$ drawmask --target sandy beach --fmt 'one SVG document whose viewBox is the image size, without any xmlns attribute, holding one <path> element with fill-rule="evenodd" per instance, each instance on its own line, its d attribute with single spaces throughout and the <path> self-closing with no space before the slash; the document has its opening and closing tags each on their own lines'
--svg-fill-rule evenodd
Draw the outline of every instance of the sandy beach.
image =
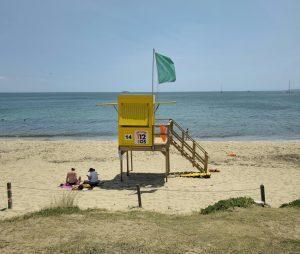
<svg viewBox="0 0 300 254">
<path fill-rule="evenodd" d="M 277 207 L 282 204 L 299 198 L 300 192 L 300 142 L 296 141 L 235 141 L 229 142 L 207 141 L 199 143 L 209 152 L 209 169 L 219 169 L 220 173 L 212 173 L 211 179 L 198 179 L 170 177 L 168 182 L 164 182 L 165 163 L 164 156 L 157 152 L 134 152 L 133 157 L 133 163 L 134 169 L 128 178 L 124 172 L 124 181 L 120 183 L 120 172 L 116 141 L 74 141 L 70 140 L 54 141 L 14 139 L 1 139 L 0 144 L 0 209 L 7 207 L 6 183 L 11 181 L 13 194 L 13 209 L 0 212 L 0 218 L 6 218 L 38 210 L 47 206 L 66 192 L 72 192 L 60 189 L 58 185 L 64 182 L 66 174 L 71 167 L 75 167 L 78 174 L 85 180 L 88 168 L 92 167 L 96 169 L 102 182 L 101 188 L 97 187 L 90 191 L 74 191 L 78 205 L 82 208 L 99 208 L 111 210 L 127 210 L 134 209 L 137 205 L 137 197 L 133 188 L 137 184 L 141 184 L 143 209 L 165 213 L 180 214 L 187 214 L 201 209 L 222 199 L 240 196 L 249 196 L 256 200 L 260 200 L 259 185 L 264 183 L 266 191 L 266 202 L 273 207 Z M 191 164 L 172 148 L 171 153 L 171 172 L 186 171 L 193 170 Z M 236 153 L 237 157 L 229 157 L 227 153 Z"/>
</svg>

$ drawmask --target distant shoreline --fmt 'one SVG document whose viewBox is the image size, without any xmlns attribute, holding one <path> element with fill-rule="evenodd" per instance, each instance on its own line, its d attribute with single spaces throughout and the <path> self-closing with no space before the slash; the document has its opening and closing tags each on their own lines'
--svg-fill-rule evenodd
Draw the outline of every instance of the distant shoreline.
<svg viewBox="0 0 300 254">
<path fill-rule="evenodd" d="M 107 91 L 103 92 L 97 91 L 84 91 L 86 92 L 81 91 L 71 92 L 73 91 L 64 92 L 60 92 L 50 91 L 46 92 L 46 91 L 27 92 L 23 91 L 19 92 L 1 92 L 0 90 L 0 94 L 81 94 L 79 93 L 85 94 L 83 93 L 89 94 L 93 93 L 120 94 L 125 92 L 125 91 Z M 222 93 L 235 93 L 235 92 L 239 93 L 243 92 L 247 93 L 256 92 L 277 92 L 286 93 L 289 91 L 288 90 L 281 90 L 223 90 Z M 219 89 L 214 91 L 163 91 L 158 93 L 164 93 L 214 93 L 220 93 Z M 125 93 L 140 94 L 151 94 L 151 92 L 149 91 L 126 91 L 127 92 Z M 300 92 L 300 89 L 291 89 L 290 92 L 293 93 L 293 92 L 298 93 Z"/>
</svg>

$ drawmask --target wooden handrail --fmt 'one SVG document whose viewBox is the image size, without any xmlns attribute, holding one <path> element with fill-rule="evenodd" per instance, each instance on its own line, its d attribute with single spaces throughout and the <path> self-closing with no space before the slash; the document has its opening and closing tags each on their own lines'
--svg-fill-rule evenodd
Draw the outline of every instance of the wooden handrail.
<svg viewBox="0 0 300 254">
<path fill-rule="evenodd" d="M 188 138 L 188 139 L 194 143 L 192 144 L 196 144 L 194 145 L 199 148 L 204 154 L 208 154 L 207 153 L 195 140 L 191 137 L 189 136 L 191 135 L 185 134 Z M 176 132 L 174 130 L 171 131 Z M 181 129 L 182 131 L 182 128 Z"/>
<path fill-rule="evenodd" d="M 195 142 L 193 142 L 193 160 L 195 160 L 195 156 L 196 150 Z"/>
<path fill-rule="evenodd" d="M 207 154 L 207 153 L 194 139 L 187 133 L 186 132 L 179 124 L 172 119 L 168 120 L 171 121 L 172 121 L 175 126 L 180 130 L 185 133 L 186 137 L 191 141 L 195 142 L 196 145 L 202 152 Z"/>
<path fill-rule="evenodd" d="M 182 155 L 186 157 L 189 161 L 201 171 L 203 170 L 207 173 L 208 157 L 208 153 L 189 135 L 178 123 L 171 119 L 169 119 L 169 123 L 165 124 L 154 124 L 153 127 L 154 127 L 153 137 L 162 136 L 166 136 L 166 145 L 173 144 L 178 151 L 182 153 Z M 164 125 L 166 128 L 166 133 L 161 133 L 161 131 L 155 132 L 155 128 L 159 128 Z M 198 148 L 204 155 L 200 155 L 197 150 Z M 191 144 L 188 143 L 187 140 L 191 141 L 193 143 Z M 176 130 L 178 128 L 179 132 Z M 199 165 L 202 164 L 203 166 Z"/>
<path fill-rule="evenodd" d="M 204 170 L 205 166 L 204 168 L 199 165 L 199 163 L 191 158 L 190 156 L 184 156 L 194 165 L 192 166 L 196 166 L 200 171 Z M 175 142 L 173 143 L 174 147 L 177 147 L 175 148 L 180 149 L 180 145 Z"/>
<path fill-rule="evenodd" d="M 195 156 L 200 162 L 204 164 L 205 162 L 205 161 L 196 151 L 195 149 Z M 186 142 L 184 142 L 184 147 L 186 147 L 189 151 L 190 152 L 193 154 L 193 148 Z M 172 133 L 174 138 L 175 136 L 179 142 L 180 143 L 182 143 L 182 140 L 180 136 L 174 131 Z"/>
</svg>

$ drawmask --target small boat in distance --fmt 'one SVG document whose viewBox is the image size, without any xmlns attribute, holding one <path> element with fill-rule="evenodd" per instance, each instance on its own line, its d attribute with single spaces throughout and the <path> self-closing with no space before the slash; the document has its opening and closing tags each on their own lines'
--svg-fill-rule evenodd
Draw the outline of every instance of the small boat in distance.
<svg viewBox="0 0 300 254">
<path fill-rule="evenodd" d="M 290 81 L 289 79 L 289 82 L 288 89 L 287 93 L 290 94 L 291 94 Z"/>
</svg>

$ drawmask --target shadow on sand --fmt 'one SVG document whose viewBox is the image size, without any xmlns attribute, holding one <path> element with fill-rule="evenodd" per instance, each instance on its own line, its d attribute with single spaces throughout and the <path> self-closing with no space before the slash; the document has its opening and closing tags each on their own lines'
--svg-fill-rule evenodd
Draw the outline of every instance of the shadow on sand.
<svg viewBox="0 0 300 254">
<path fill-rule="evenodd" d="M 136 185 L 138 185 L 138 184 L 142 187 L 155 188 L 164 186 L 165 182 L 165 174 L 163 173 L 137 173 L 131 172 L 129 176 L 126 175 L 126 173 L 123 173 L 123 182 L 120 181 L 120 174 L 116 175 L 112 180 L 102 181 L 100 185 L 96 188 L 112 190 L 113 190 L 136 189 Z M 157 191 L 155 190 L 151 190 L 147 191 L 143 190 L 142 192 L 146 192 L 149 193 Z"/>
</svg>

